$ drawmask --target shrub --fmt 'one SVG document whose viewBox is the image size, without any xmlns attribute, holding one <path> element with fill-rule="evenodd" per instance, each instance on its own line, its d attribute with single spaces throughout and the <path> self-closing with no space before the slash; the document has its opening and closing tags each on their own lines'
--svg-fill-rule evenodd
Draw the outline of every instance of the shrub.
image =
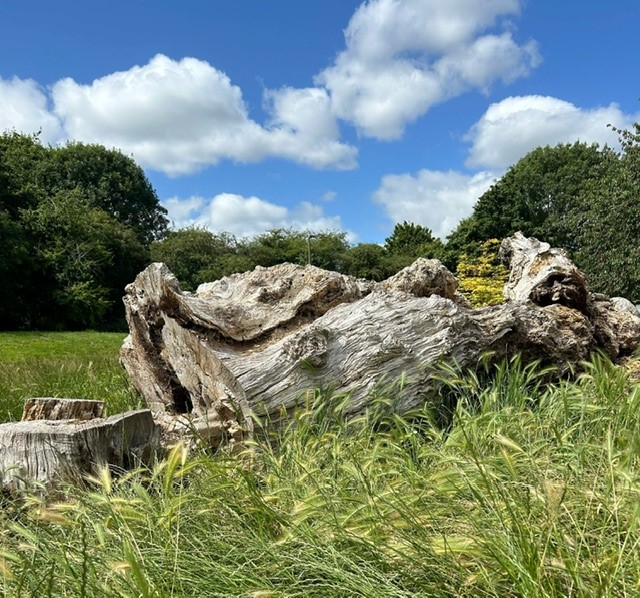
<svg viewBox="0 0 640 598">
<path fill-rule="evenodd" d="M 508 269 L 499 261 L 498 252 L 500 241 L 496 239 L 491 239 L 484 242 L 481 246 L 481 251 L 479 255 L 474 257 L 462 253 L 457 269 L 457 275 L 459 283 L 459 289 L 469 300 L 474 307 L 478 307 L 502 303 L 503 299 L 502 291 L 508 276 Z"/>
</svg>

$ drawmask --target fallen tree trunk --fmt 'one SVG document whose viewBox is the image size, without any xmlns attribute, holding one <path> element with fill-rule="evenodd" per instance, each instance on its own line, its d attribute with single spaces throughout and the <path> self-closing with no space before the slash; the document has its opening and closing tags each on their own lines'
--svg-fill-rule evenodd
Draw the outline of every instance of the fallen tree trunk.
<svg viewBox="0 0 640 598">
<path fill-rule="evenodd" d="M 238 439 L 252 427 L 252 415 L 273 420 L 294 407 L 306 390 L 320 385 L 351 396 L 348 411 L 359 412 L 371 402 L 373 389 L 384 379 L 391 381 L 404 374 L 411 382 L 398 398 L 398 409 L 407 409 L 422 403 L 429 384 L 428 367 L 445 358 L 473 368 L 487 351 L 497 359 L 520 351 L 528 359 L 538 359 L 561 366 L 582 360 L 595 348 L 602 348 L 614 357 L 637 346 L 640 334 L 640 317 L 632 304 L 622 299 L 598 298 L 590 294 L 584 277 L 562 252 L 519 234 L 503 241 L 501 252 L 512 268 L 503 305 L 473 310 L 456 291 L 457 280 L 438 260 L 420 260 L 382 283 L 361 280 L 309 266 L 284 265 L 263 268 L 202 285 L 195 294 L 185 293 L 164 264 L 152 264 L 128 286 L 124 300 L 130 332 L 121 350 L 121 362 L 168 435 L 192 431 L 215 446 L 225 439 Z"/>
</svg>

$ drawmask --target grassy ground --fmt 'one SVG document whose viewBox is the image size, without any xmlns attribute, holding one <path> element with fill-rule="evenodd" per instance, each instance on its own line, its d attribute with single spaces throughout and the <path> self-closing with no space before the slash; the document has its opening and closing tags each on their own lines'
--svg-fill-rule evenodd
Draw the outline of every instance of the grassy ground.
<svg viewBox="0 0 640 598">
<path fill-rule="evenodd" d="M 450 429 L 439 429 L 427 409 L 400 417 L 393 409 L 400 387 L 378 396 L 375 410 L 346 422 L 340 412 L 344 399 L 316 392 L 287 427 L 234 453 L 187 455 L 179 446 L 151 471 L 137 471 L 115 480 L 106 470 L 86 489 L 70 488 L 52 504 L 33 497 L 22 503 L 6 501 L 0 515 L 0 590 L 7 596 L 165 596 L 330 597 L 497 596 L 501 597 L 640 596 L 640 389 L 623 371 L 596 356 L 576 382 L 542 386 L 543 373 L 514 361 L 492 369 L 490 382 L 444 368 L 438 376 L 459 399 Z"/>
<path fill-rule="evenodd" d="M 44 396 L 96 399 L 105 400 L 109 413 L 116 413 L 139 405 L 139 399 L 118 362 L 118 351 L 125 335 L 120 333 L 101 333 L 89 332 L 61 333 L 19 332 L 17 333 L 0 333 L 0 422 L 20 419 L 24 398 Z"/>
</svg>

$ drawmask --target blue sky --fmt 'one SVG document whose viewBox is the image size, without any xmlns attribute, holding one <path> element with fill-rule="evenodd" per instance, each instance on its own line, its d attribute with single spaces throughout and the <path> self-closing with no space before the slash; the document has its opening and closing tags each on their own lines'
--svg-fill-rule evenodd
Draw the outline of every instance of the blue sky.
<svg viewBox="0 0 640 598">
<path fill-rule="evenodd" d="M 176 227 L 195 225 L 245 236 L 276 227 L 318 230 L 346 230 L 352 242 L 382 242 L 396 223 L 408 220 L 422 224 L 444 238 L 497 177 L 535 146 L 578 140 L 616 145 L 616 138 L 606 125 L 630 126 L 639 115 L 640 3 L 635 0 L 374 0 L 363 3 L 350 0 L 298 1 L 282 0 L 136 0 L 108 2 L 0 1 L 0 130 L 39 131 L 44 142 L 56 144 L 74 140 L 117 147 L 141 163 Z"/>
</svg>

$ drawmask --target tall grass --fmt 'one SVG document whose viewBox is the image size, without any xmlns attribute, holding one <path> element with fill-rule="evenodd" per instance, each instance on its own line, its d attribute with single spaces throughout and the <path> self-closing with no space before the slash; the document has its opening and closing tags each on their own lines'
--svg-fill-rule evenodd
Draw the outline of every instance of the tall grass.
<svg viewBox="0 0 640 598">
<path fill-rule="evenodd" d="M 109 413 L 115 413 L 140 406 L 140 399 L 130 383 L 118 360 L 118 351 L 124 338 L 124 334 L 91 332 L 61 333 L 18 332 L 0 334 L 0 422 L 20 419 L 25 398 L 35 397 L 65 397 L 104 400 Z"/>
<path fill-rule="evenodd" d="M 8 502 L 1 514 L 0 587 L 6 596 L 390 596 L 637 596 L 640 592 L 639 523 L 640 501 L 640 391 L 622 370 L 596 355 L 573 382 L 544 383 L 549 373 L 512 359 L 481 377 L 443 367 L 437 377 L 457 398 L 449 428 L 438 428 L 428 407 L 401 416 L 392 409 L 401 388 L 387 389 L 368 413 L 356 418 L 343 418 L 345 398 L 312 391 L 286 427 L 266 432 L 237 453 L 188 455 L 179 445 L 151 471 L 135 471 L 115 480 L 106 469 L 84 489 L 69 487 L 58 503 L 32 497 L 23 504 Z"/>
</svg>

